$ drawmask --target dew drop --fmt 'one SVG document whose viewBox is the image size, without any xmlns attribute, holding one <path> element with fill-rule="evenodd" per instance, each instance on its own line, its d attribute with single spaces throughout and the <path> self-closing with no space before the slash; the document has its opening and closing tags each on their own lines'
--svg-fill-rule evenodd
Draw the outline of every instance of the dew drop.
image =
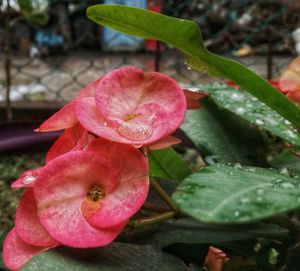
<svg viewBox="0 0 300 271">
<path fill-rule="evenodd" d="M 138 141 L 144 140 L 150 137 L 152 133 L 152 129 L 149 125 L 140 123 L 131 122 L 129 121 L 130 122 L 125 122 L 121 125 L 119 126 L 117 131 L 123 136 L 129 140 Z"/>
<path fill-rule="evenodd" d="M 291 183 L 287 182 L 283 182 L 282 184 L 281 182 L 281 186 L 280 184 L 281 188 L 288 189 L 294 189 L 295 187 L 295 185 Z"/>
<path fill-rule="evenodd" d="M 258 202 L 260 202 L 264 199 L 260 196 L 258 196 L 257 199 Z"/>
<path fill-rule="evenodd" d="M 240 212 L 239 211 L 235 211 L 234 213 L 234 217 L 239 217 L 240 216 Z"/>
<path fill-rule="evenodd" d="M 246 109 L 242 107 L 238 107 L 235 112 L 236 114 L 241 115 L 245 114 L 247 110 Z"/>
<path fill-rule="evenodd" d="M 231 95 L 231 99 L 235 101 L 243 101 L 244 100 L 244 96 L 242 94 L 238 93 L 234 93 Z"/>
<path fill-rule="evenodd" d="M 281 174 L 289 177 L 289 172 L 287 168 L 283 168 L 279 173 Z"/>
<path fill-rule="evenodd" d="M 103 125 L 107 127 L 108 126 L 107 122 L 104 122 Z"/>
<path fill-rule="evenodd" d="M 287 125 L 291 125 L 291 122 L 287 120 L 284 120 L 284 123 Z"/>
<path fill-rule="evenodd" d="M 262 189 L 260 188 L 256 190 L 257 194 L 260 195 L 264 194 L 265 191 Z"/>
<path fill-rule="evenodd" d="M 240 199 L 241 204 L 245 204 L 250 202 L 250 199 L 246 197 Z"/>
<path fill-rule="evenodd" d="M 32 175 L 29 175 L 27 176 L 22 180 L 23 184 L 27 185 L 33 183 L 35 180 L 37 178 Z"/>
<path fill-rule="evenodd" d="M 234 163 L 234 168 L 237 169 L 242 169 L 242 167 L 240 163 L 236 163 L 235 165 Z"/>
<path fill-rule="evenodd" d="M 264 123 L 264 121 L 260 119 L 256 119 L 255 122 L 257 125 L 263 125 Z"/>
</svg>

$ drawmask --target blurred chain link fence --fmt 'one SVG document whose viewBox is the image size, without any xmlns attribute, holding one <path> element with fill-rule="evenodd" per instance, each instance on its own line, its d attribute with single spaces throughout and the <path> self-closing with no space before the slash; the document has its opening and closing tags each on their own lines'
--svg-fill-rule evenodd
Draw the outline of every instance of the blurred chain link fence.
<svg viewBox="0 0 300 271">
<path fill-rule="evenodd" d="M 0 74 L 0 107 L 6 107 L 9 101 L 5 102 L 7 89 L 10 91 L 9 99 L 12 107 L 35 108 L 56 108 L 70 100 L 89 82 L 113 69 L 126 65 L 132 65 L 148 70 L 158 69 L 184 85 L 196 85 L 214 81 L 215 79 L 186 67 L 183 56 L 175 50 L 166 46 L 156 46 L 153 42 L 131 39 L 120 33 L 107 33 L 103 29 L 86 18 L 85 11 L 86 7 L 99 2 L 94 0 L 84 1 L 71 1 L 64 0 L 58 1 L 34 1 L 40 4 L 39 8 L 43 8 L 48 18 L 46 25 L 38 26 L 23 19 L 17 19 L 20 14 L 18 1 L 0 1 L 1 6 L 0 21 Z M 202 30 L 206 46 L 215 52 L 237 60 L 245 64 L 263 76 L 277 78 L 282 70 L 296 56 L 295 43 L 292 37 L 293 31 L 300 27 L 300 1 L 243 0 L 222 1 L 206 0 L 198 1 L 194 0 L 186 1 L 155 1 L 113 0 L 100 2 L 134 5 L 143 5 L 153 10 L 177 17 L 188 18 L 195 20 Z M 8 25 L 11 32 L 7 35 Z"/>
</svg>

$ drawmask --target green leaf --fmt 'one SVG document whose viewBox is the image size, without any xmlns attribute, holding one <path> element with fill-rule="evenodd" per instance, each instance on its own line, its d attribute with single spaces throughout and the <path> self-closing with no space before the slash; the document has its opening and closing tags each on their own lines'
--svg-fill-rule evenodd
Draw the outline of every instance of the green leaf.
<svg viewBox="0 0 300 271">
<path fill-rule="evenodd" d="M 165 149 L 152 151 L 149 154 L 149 158 L 150 170 L 151 176 L 160 178 L 180 181 L 192 173 L 192 171 L 188 165 L 179 154 L 170 147 Z"/>
<path fill-rule="evenodd" d="M 200 100 L 204 107 L 199 110 L 192 110 L 188 111 L 184 122 L 181 128 L 191 139 L 199 150 L 207 163 L 212 164 L 216 162 L 223 163 L 240 163 L 244 165 L 266 166 L 265 152 L 267 151 L 265 141 L 261 134 L 256 127 L 253 127 L 246 121 L 228 111 L 218 109 L 208 98 Z"/>
<path fill-rule="evenodd" d="M 279 227 L 275 225 L 258 222 L 253 224 L 224 226 L 203 224 L 189 218 L 180 218 L 182 219 L 171 220 L 163 223 L 146 226 L 142 228 L 125 232 L 117 239 L 125 242 L 129 242 L 139 244 L 150 244 L 162 248 L 176 243 L 195 244 L 205 244 L 220 243 L 238 240 L 254 239 L 260 237 L 273 238 L 284 237 L 288 236 L 288 230 Z"/>
<path fill-rule="evenodd" d="M 141 246 L 132 244 L 120 243 L 115 242 L 103 248 L 87 249 L 73 249 L 64 247 L 60 247 L 40 254 L 32 258 L 21 270 L 26 271 L 38 270 L 41 271 L 51 271 L 55 270 L 64 271 L 125 271 L 129 270 L 134 271 L 138 271 L 142 270 L 149 271 L 157 270 L 166 271 L 172 270 L 185 271 L 192 270 L 182 262 L 180 259 L 176 258 L 150 246 Z"/>
<path fill-rule="evenodd" d="M 226 85 L 216 84 L 211 85 L 206 85 L 200 86 L 201 90 L 209 94 L 211 99 L 221 108 L 224 108 L 234 113 L 256 125 L 262 128 L 279 137 L 288 141 L 293 144 L 300 146 L 300 134 L 293 126 L 290 122 L 286 120 L 282 117 L 275 111 L 246 92 L 241 90 L 234 89 Z"/>
<path fill-rule="evenodd" d="M 131 35 L 135 35 L 144 38 L 156 39 L 171 44 L 184 53 L 187 58 L 188 64 L 198 70 L 225 77 L 233 81 L 265 103 L 275 110 L 298 127 L 300 127 L 300 111 L 299 107 L 290 101 L 266 81 L 250 70 L 237 62 L 216 55 L 207 50 L 204 46 L 201 33 L 196 23 L 190 20 L 179 19 L 140 9 L 119 5 L 95 5 L 87 9 L 87 16 L 97 23 Z"/>
<path fill-rule="evenodd" d="M 280 174 L 273 170 L 259 168 L 235 166 L 216 165 L 207 167 L 200 172 L 192 174 L 181 183 L 173 195 L 173 197 L 180 210 L 200 221 L 214 223 L 227 223 L 250 222 L 300 208 L 300 181 L 299 176 L 289 177 L 284 174 Z"/>
<path fill-rule="evenodd" d="M 288 149 L 284 149 L 283 151 L 274 157 L 271 158 L 269 162 L 271 166 L 278 168 L 285 168 L 294 170 L 298 173 L 296 174 L 300 174 L 300 159 Z"/>
</svg>

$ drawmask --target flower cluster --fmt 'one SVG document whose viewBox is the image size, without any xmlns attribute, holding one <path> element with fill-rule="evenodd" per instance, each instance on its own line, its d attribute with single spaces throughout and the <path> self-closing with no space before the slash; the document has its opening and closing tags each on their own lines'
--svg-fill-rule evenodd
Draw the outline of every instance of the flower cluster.
<svg viewBox="0 0 300 271">
<path fill-rule="evenodd" d="M 24 172 L 12 185 L 13 188 L 23 188 L 25 191 L 17 208 L 15 226 L 8 235 L 4 243 L 3 256 L 5 265 L 12 270 L 17 270 L 33 256 L 40 252 L 60 245 L 83 248 L 104 246 L 113 241 L 131 218 L 143 204 L 147 197 L 149 186 L 149 173 L 147 157 L 141 152 L 140 147 L 158 149 L 180 142 L 171 135 L 182 123 L 187 107 L 194 108 L 198 106 L 194 101 L 199 98 L 198 94 L 185 93 L 175 81 L 165 75 L 155 72 L 146 72 L 133 67 L 124 67 L 113 71 L 89 84 L 78 96 L 43 123 L 37 130 L 41 132 L 57 130 L 65 130 L 47 153 L 46 164 L 42 167 Z"/>
</svg>

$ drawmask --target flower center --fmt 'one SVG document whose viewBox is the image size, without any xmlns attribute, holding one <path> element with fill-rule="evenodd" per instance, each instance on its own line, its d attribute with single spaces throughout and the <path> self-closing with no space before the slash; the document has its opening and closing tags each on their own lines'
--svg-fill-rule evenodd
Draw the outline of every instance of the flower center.
<svg viewBox="0 0 300 271">
<path fill-rule="evenodd" d="M 87 196 L 89 199 L 95 202 L 97 202 L 104 198 L 105 194 L 105 191 L 103 187 L 99 185 L 94 185 L 94 187 L 93 185 L 89 191 L 88 190 Z"/>
<path fill-rule="evenodd" d="M 127 114 L 125 117 L 124 121 L 126 122 L 131 120 L 135 118 L 137 115 L 135 114 Z"/>
</svg>

